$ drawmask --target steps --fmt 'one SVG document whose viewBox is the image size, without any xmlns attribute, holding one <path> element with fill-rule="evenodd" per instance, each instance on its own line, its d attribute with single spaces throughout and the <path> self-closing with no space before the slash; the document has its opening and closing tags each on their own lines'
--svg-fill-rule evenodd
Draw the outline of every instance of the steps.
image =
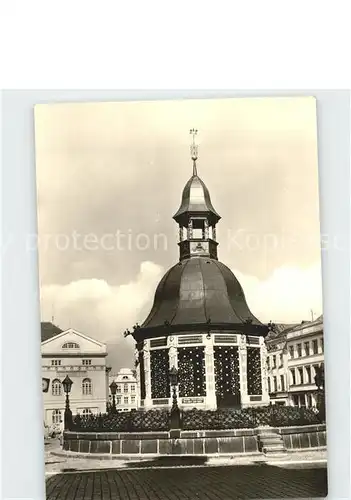
<svg viewBox="0 0 351 500">
<path fill-rule="evenodd" d="M 265 429 L 260 429 L 258 436 L 258 444 L 259 450 L 266 455 L 284 455 L 286 452 L 282 436 L 276 430 L 271 428 Z"/>
</svg>

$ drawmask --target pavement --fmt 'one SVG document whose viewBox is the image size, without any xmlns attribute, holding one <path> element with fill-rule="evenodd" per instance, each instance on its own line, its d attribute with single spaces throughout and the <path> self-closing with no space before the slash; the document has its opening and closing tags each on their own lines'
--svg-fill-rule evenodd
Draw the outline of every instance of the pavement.
<svg viewBox="0 0 351 500">
<path fill-rule="evenodd" d="M 60 451 L 58 440 L 54 440 L 46 444 L 46 480 L 47 500 L 193 500 L 198 499 L 211 500 L 226 500 L 258 498 L 325 498 L 327 493 L 326 451 L 296 452 L 268 458 L 261 455 L 248 455 L 218 457 L 184 456 L 150 457 L 135 457 L 104 460 L 92 458 L 78 458 L 69 454 L 58 456 L 53 454 Z"/>
</svg>

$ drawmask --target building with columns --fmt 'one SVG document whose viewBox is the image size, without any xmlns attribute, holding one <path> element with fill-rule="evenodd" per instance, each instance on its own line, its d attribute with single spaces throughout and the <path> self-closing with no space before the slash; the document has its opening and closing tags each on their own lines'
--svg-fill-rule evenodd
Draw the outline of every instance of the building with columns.
<svg viewBox="0 0 351 500">
<path fill-rule="evenodd" d="M 323 315 L 311 322 L 305 321 L 297 325 L 278 325 L 267 337 L 267 363 L 269 392 L 272 403 L 295 406 L 314 407 L 317 402 L 317 388 L 314 381 L 316 373 L 316 368 L 324 364 L 323 319 Z"/>
<path fill-rule="evenodd" d="M 269 404 L 266 364 L 266 349 L 264 338 L 268 332 L 268 327 L 260 322 L 250 311 L 241 285 L 230 269 L 218 260 L 217 249 L 216 226 L 221 217 L 213 207 L 208 189 L 197 173 L 197 146 L 193 143 L 191 150 L 193 166 L 193 173 L 183 190 L 180 206 L 173 218 L 179 226 L 179 261 L 167 271 L 157 287 L 151 311 L 141 326 L 136 325 L 132 332 L 126 331 L 125 335 L 132 334 L 136 342 L 137 381 L 141 408 L 150 409 L 170 407 L 172 402 L 169 374 L 171 367 L 177 367 L 179 383 L 177 388 L 179 406 L 184 409 L 215 409 L 219 407 L 242 407 Z"/>
</svg>

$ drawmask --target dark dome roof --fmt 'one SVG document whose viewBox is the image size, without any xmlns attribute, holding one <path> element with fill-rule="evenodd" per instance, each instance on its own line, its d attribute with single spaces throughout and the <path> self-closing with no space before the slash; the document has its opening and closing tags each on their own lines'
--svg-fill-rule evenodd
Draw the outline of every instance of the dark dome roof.
<svg viewBox="0 0 351 500">
<path fill-rule="evenodd" d="M 248 331 L 246 321 L 250 321 L 250 334 L 262 335 L 266 333 L 267 329 L 249 310 L 242 287 L 230 269 L 219 261 L 205 257 L 193 257 L 182 261 L 175 265 L 164 275 L 157 288 L 152 309 L 149 315 L 136 333 L 135 338 L 138 340 L 149 337 L 169 334 L 173 332 L 202 331 L 206 328 L 216 329 Z"/>
<path fill-rule="evenodd" d="M 193 175 L 186 184 L 183 190 L 181 204 L 179 209 L 173 217 L 178 223 L 185 215 L 191 213 L 210 214 L 216 222 L 221 218 L 214 208 L 211 201 L 209 191 L 204 183 L 197 175 Z"/>
</svg>

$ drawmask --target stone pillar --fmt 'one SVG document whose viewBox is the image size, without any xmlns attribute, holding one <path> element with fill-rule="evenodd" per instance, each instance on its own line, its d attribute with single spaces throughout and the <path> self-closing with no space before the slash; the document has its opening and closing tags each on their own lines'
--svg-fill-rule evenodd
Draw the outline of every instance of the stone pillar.
<svg viewBox="0 0 351 500">
<path fill-rule="evenodd" d="M 247 349 L 246 336 L 241 334 L 239 344 L 239 364 L 240 384 L 241 404 L 244 406 L 249 406 L 250 402 L 248 394 L 247 379 Z"/>
<path fill-rule="evenodd" d="M 204 222 L 204 228 L 203 235 L 203 239 L 206 239 L 206 241 L 209 237 L 209 224 L 207 219 L 205 219 Z"/>
<path fill-rule="evenodd" d="M 193 221 L 194 220 L 190 219 L 188 224 L 187 233 L 187 240 L 192 239 L 193 235 Z"/>
<path fill-rule="evenodd" d="M 172 336 L 170 336 L 169 338 L 168 336 L 169 356 L 169 369 L 172 369 L 173 365 L 177 370 L 178 368 L 178 354 L 176 344 L 176 337 Z M 178 404 L 180 404 L 179 395 L 179 383 L 176 389 L 176 391 L 178 400 Z M 172 403 L 172 386 L 170 389 L 170 406 Z"/>
<path fill-rule="evenodd" d="M 270 399 L 269 394 L 268 385 L 268 381 L 267 358 L 267 348 L 263 337 L 259 337 L 260 343 L 261 364 L 262 390 L 262 404 L 269 404 Z"/>
<path fill-rule="evenodd" d="M 205 363 L 206 385 L 206 409 L 217 409 L 217 402 L 215 388 L 215 381 L 214 358 L 213 336 L 208 339 L 206 335 L 205 342 L 205 347 L 204 351 L 205 357 Z"/>
<path fill-rule="evenodd" d="M 141 392 L 140 372 L 139 355 L 139 351 L 137 343 L 135 346 L 134 354 L 136 377 L 137 400 L 137 408 L 140 408 Z"/>
<path fill-rule="evenodd" d="M 145 388 L 145 393 L 144 408 L 147 409 L 151 409 L 152 407 L 151 390 L 151 374 L 150 357 L 150 353 L 149 340 L 145 340 L 143 349 L 144 365 Z"/>
</svg>

